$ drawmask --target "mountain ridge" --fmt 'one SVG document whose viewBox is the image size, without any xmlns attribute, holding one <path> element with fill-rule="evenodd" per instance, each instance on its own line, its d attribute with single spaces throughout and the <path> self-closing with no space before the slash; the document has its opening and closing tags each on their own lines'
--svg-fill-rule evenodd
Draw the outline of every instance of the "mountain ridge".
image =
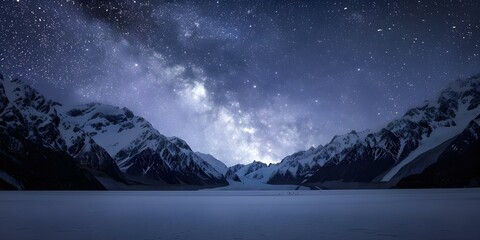
<svg viewBox="0 0 480 240">
<path fill-rule="evenodd" d="M 150 184 L 154 183 L 160 185 L 170 184 L 191 185 L 227 185 L 226 181 L 222 174 L 217 172 L 213 167 L 194 153 L 185 141 L 175 137 L 165 137 L 153 128 L 151 124 L 141 117 L 136 116 L 128 109 L 97 103 L 78 105 L 71 108 L 48 99 L 31 87 L 19 80 L 5 81 L 2 76 L 0 82 L 0 117 L 1 121 L 0 128 L 9 133 L 16 133 L 23 139 L 39 146 L 69 155 L 81 168 L 93 170 L 125 184 L 130 183 L 129 176 L 134 177 L 136 181 L 143 179 Z"/>
<path fill-rule="evenodd" d="M 279 163 L 267 165 L 258 161 L 247 164 L 239 164 L 229 167 L 211 155 L 193 151 L 185 141 L 177 137 L 167 137 L 159 133 L 150 123 L 127 108 L 98 103 L 66 106 L 48 99 L 31 87 L 17 79 L 7 82 L 0 74 L 0 129 L 3 143 L 1 159 L 9 169 L 0 169 L 0 187 L 7 188 L 30 186 L 34 188 L 47 188 L 50 183 L 55 188 L 73 186 L 80 188 L 104 189 L 98 180 L 107 178 L 124 185 L 138 184 L 154 186 L 186 185 L 207 186 L 225 186 L 234 182 L 246 184 L 243 188 L 257 184 L 264 186 L 271 184 L 302 185 L 315 188 L 330 186 L 371 186 L 387 187 L 444 186 L 473 186 L 480 183 L 480 175 L 477 163 L 480 133 L 478 126 L 480 111 L 480 75 L 454 81 L 433 100 L 426 101 L 420 106 L 409 109 L 402 117 L 392 120 L 379 130 L 351 131 L 342 135 L 335 135 L 329 143 L 294 153 L 282 159 Z M 29 169 L 24 172 L 16 164 L 18 159 L 29 163 L 28 157 L 22 154 L 19 146 L 28 146 L 34 152 L 52 156 L 52 161 L 42 159 L 47 163 L 59 164 L 56 159 L 64 157 L 69 171 L 78 175 L 81 181 L 77 182 L 58 172 L 51 172 L 52 176 L 71 182 L 65 185 L 48 182 L 36 186 L 25 177 Z M 473 166 L 474 170 L 464 168 L 463 165 Z M 436 183 L 432 179 L 448 183 L 444 184 Z M 468 179 L 461 176 L 460 172 L 468 175 Z M 452 180 L 452 177 L 464 180 Z M 448 170 L 446 166 L 457 171 Z"/>
<path fill-rule="evenodd" d="M 394 178 L 400 170 L 423 154 L 460 134 L 480 112 L 480 74 L 468 78 L 456 80 L 448 85 L 438 96 L 435 100 L 426 101 L 421 106 L 409 109 L 401 118 L 393 120 L 377 131 L 367 130 L 358 132 L 354 130 L 346 134 L 334 136 L 329 143 L 294 153 L 282 159 L 279 163 L 270 165 L 272 175 L 268 177 L 268 184 L 294 184 L 321 185 L 326 182 L 349 183 L 372 183 L 385 187 L 393 187 L 400 179 Z M 423 161 L 422 164 L 427 164 L 421 169 L 416 169 L 422 171 L 430 165 L 435 163 L 436 159 L 429 162 Z M 407 171 L 406 176 L 411 175 Z M 430 160 L 433 156 L 428 156 Z"/>
</svg>

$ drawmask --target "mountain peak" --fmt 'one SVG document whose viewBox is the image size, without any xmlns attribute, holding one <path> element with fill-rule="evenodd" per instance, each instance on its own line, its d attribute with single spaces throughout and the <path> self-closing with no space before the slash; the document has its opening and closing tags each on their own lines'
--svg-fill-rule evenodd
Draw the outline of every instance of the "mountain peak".
<svg viewBox="0 0 480 240">
<path fill-rule="evenodd" d="M 131 110 L 100 103 L 94 103 L 70 107 L 60 105 L 47 99 L 36 90 L 17 79 L 4 84 L 6 95 L 0 99 L 0 121 L 6 123 L 4 127 L 29 140 L 44 147 L 70 155 L 83 166 L 103 171 L 118 179 L 124 179 L 120 174 L 120 169 L 129 177 L 135 178 L 136 182 L 145 182 L 149 184 L 186 184 L 201 185 L 218 184 L 223 185 L 227 183 L 222 173 L 217 172 L 209 163 L 200 159 L 182 139 L 175 137 L 168 138 L 159 133 L 153 126 L 142 118 L 134 115 Z"/>
<path fill-rule="evenodd" d="M 167 138 L 167 139 L 174 144 L 181 148 L 186 149 L 191 151 L 191 149 L 189 145 L 184 140 L 174 136 L 170 137 Z"/>
<path fill-rule="evenodd" d="M 480 74 L 468 78 L 455 81 L 442 91 L 435 100 L 426 101 L 424 105 L 409 110 L 400 118 L 388 123 L 386 127 L 376 132 L 366 131 L 359 132 L 353 131 L 343 135 L 335 135 L 330 142 L 322 148 L 312 149 L 295 153 L 283 159 L 280 163 L 273 166 L 273 174 L 270 178 L 269 183 L 292 183 L 334 181 L 348 182 L 353 181 L 363 181 L 367 182 L 379 179 L 388 181 L 397 174 L 400 169 L 412 161 L 416 156 L 444 142 L 458 134 L 467 127 L 471 120 L 480 114 Z M 421 167 L 429 166 L 426 164 Z"/>
</svg>

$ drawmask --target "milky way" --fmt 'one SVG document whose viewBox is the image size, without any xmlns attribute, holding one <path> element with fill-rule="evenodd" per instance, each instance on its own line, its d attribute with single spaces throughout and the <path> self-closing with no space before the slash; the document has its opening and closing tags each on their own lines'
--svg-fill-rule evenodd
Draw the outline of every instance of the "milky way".
<svg viewBox="0 0 480 240">
<path fill-rule="evenodd" d="M 127 107 L 147 119 L 164 135 L 184 138 L 194 150 L 210 153 L 229 165 L 256 160 L 278 163 L 285 155 L 327 142 L 336 134 L 343 134 L 352 130 L 375 129 L 400 116 L 409 108 L 435 96 L 450 81 L 480 72 L 480 4 L 476 1 L 293 1 L 72 1 L 39 1 L 16 0 L 0 2 L 0 71 L 8 78 L 20 78 L 54 100 L 68 104 L 98 102 Z"/>
</svg>

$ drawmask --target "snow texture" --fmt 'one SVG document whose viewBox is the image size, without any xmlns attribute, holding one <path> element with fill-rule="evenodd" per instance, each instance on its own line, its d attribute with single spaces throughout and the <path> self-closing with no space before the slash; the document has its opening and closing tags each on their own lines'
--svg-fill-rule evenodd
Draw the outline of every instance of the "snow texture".
<svg viewBox="0 0 480 240">
<path fill-rule="evenodd" d="M 225 175 L 228 170 L 228 167 L 222 162 L 211 155 L 210 154 L 206 154 L 199 152 L 195 152 L 195 153 L 198 157 L 212 166 L 217 172 L 223 174 L 221 175 Z"/>
<path fill-rule="evenodd" d="M 304 186 L 296 185 L 275 185 L 263 183 L 257 180 L 252 180 L 245 177 L 241 178 L 242 182 L 238 182 L 231 180 L 227 180 L 229 184 L 228 186 L 209 189 L 204 189 L 201 191 L 213 191 L 234 190 L 310 190 L 310 188 Z"/>
<path fill-rule="evenodd" d="M 439 127 L 433 131 L 431 135 L 420 143 L 420 146 L 409 154 L 405 159 L 395 166 L 382 178 L 382 182 L 386 182 L 391 180 L 403 167 L 412 161 L 420 155 L 438 146 L 442 143 L 455 136 L 459 134 L 467 127 L 469 122 L 474 119 L 479 113 L 479 108 L 469 111 L 467 101 L 463 102 L 465 103 L 460 102 L 456 116 L 455 116 L 454 120 L 457 124 L 455 126 L 443 127 Z"/>
<path fill-rule="evenodd" d="M 6 81 L 0 82 L 0 118 L 8 124 L 1 124 L 0 128 L 5 127 L 10 132 L 20 133 L 26 139 L 47 148 L 60 152 L 66 153 L 78 160 L 82 165 L 115 173 L 115 177 L 121 178 L 120 169 L 126 174 L 160 182 L 167 182 L 171 184 L 216 185 L 222 185 L 227 184 L 224 176 L 208 163 L 193 152 L 186 142 L 176 137 L 167 137 L 161 134 L 147 121 L 141 117 L 135 116 L 131 110 L 105 104 L 95 103 L 73 106 L 64 106 L 47 99 L 34 89 L 19 80 Z"/>
<path fill-rule="evenodd" d="M 477 189 L 467 189 L 443 190 L 349 190 L 327 191 L 250 191 L 142 192 L 138 191 L 106 192 L 0 192 L 0 239 L 32 240 L 41 239 L 180 239 L 207 239 L 211 240 L 240 239 L 338 239 L 450 239 L 475 240 L 480 239 L 480 232 L 478 225 L 480 218 L 480 209 L 478 205 L 480 193 Z"/>
</svg>

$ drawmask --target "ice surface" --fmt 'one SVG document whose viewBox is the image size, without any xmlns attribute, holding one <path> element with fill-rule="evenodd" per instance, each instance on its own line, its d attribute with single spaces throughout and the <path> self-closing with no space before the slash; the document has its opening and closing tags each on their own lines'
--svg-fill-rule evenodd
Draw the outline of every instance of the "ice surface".
<svg viewBox="0 0 480 240">
<path fill-rule="evenodd" d="M 239 178 L 243 179 L 242 180 L 242 182 L 238 182 L 231 180 L 227 180 L 229 184 L 230 185 L 222 187 L 207 189 L 202 189 L 202 191 L 218 191 L 229 190 L 227 191 L 236 190 L 310 190 L 310 188 L 304 186 L 296 185 L 275 185 L 271 184 L 263 183 L 257 180 L 248 179 L 248 178 L 244 176 Z"/>
<path fill-rule="evenodd" d="M 395 239 L 480 239 L 480 191 L 476 189 L 458 189 L 454 190 L 365 190 L 311 191 L 228 191 L 160 192 L 0 192 L 0 239 L 199 239 L 218 240 L 233 239 Z"/>
</svg>

